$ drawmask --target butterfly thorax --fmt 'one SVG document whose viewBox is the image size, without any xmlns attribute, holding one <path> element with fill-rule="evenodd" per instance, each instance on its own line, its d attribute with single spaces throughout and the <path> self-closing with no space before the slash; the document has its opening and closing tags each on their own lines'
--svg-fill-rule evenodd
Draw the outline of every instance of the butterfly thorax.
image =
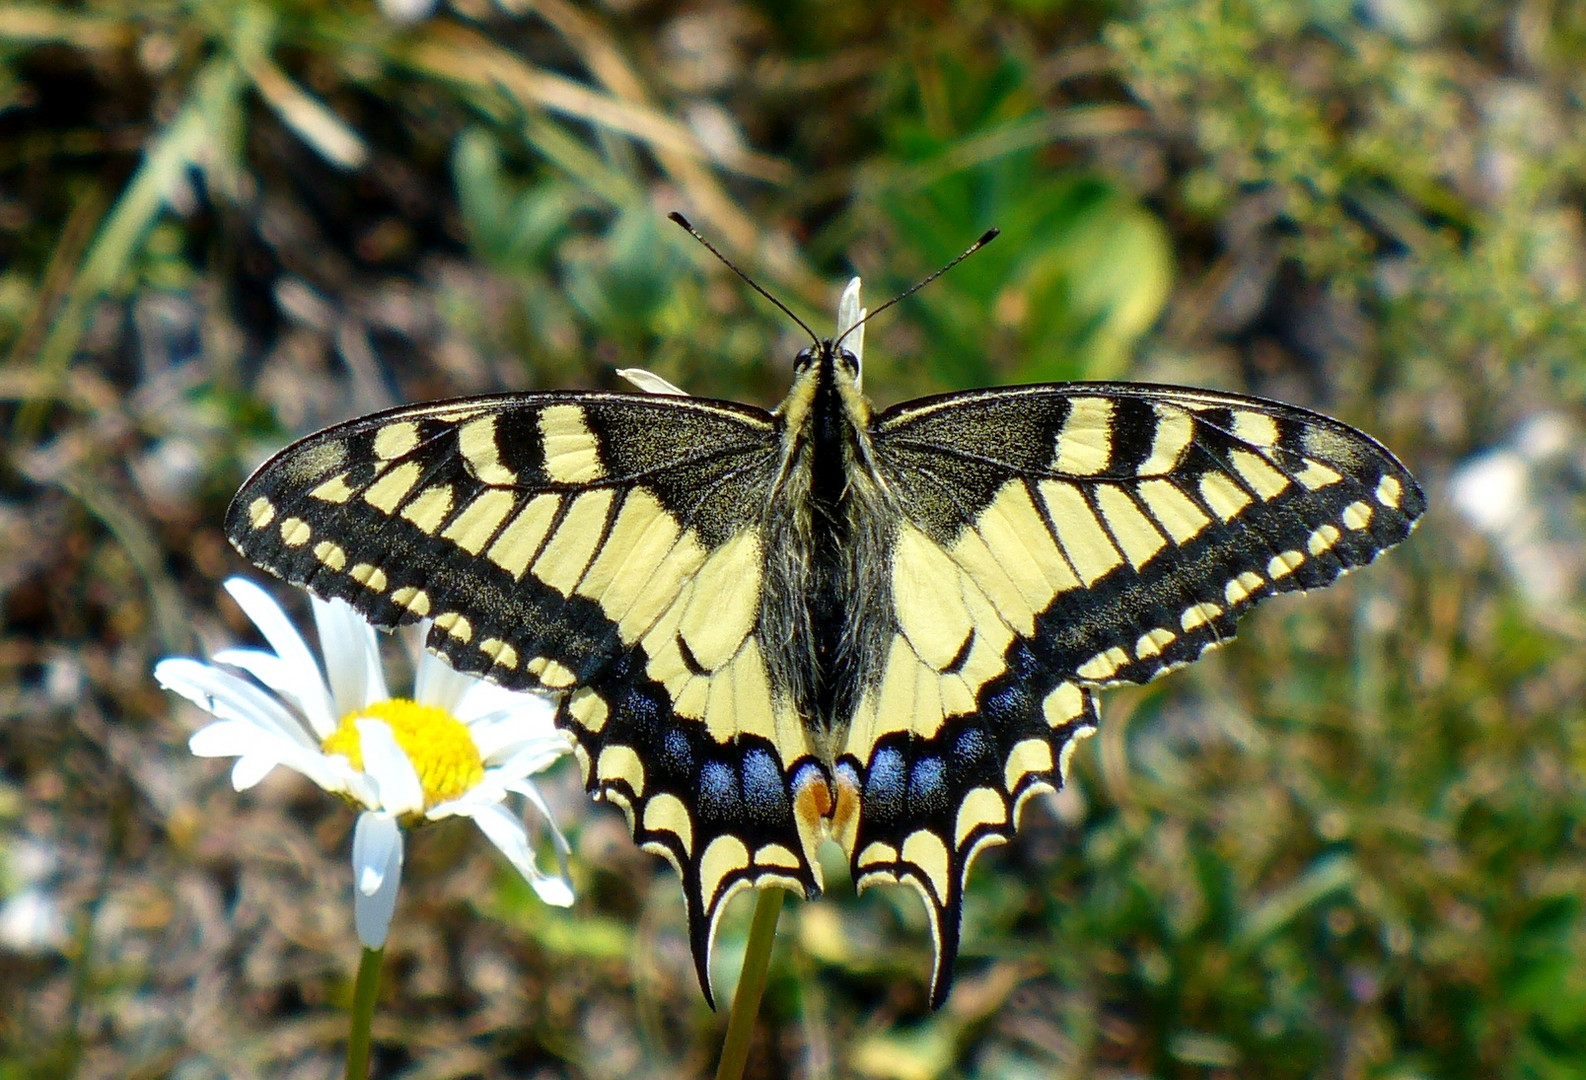
<svg viewBox="0 0 1586 1080">
<path fill-rule="evenodd" d="M 782 462 L 765 512 L 768 535 L 760 627 L 771 682 L 806 722 L 814 754 L 830 765 L 867 680 L 875 677 L 864 662 L 889 635 L 892 620 L 887 576 L 880 571 L 889 542 L 884 488 L 873 466 L 869 430 L 871 407 L 858 387 L 859 367 L 854 355 L 826 340 L 798 355 L 793 389 L 777 412 Z"/>
</svg>

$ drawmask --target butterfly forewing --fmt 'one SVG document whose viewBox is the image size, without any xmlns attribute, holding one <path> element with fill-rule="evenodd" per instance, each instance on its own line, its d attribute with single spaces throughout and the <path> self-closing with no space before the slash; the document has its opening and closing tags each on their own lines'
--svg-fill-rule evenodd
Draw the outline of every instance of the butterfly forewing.
<svg viewBox="0 0 1586 1080">
<path fill-rule="evenodd" d="M 988 596 L 1005 622 L 1035 646 L 1039 662 L 1087 686 L 1147 681 L 1232 635 L 1236 617 L 1265 595 L 1323 586 L 1406 537 L 1425 502 L 1411 476 L 1389 452 L 1360 432 L 1316 413 L 1242 396 L 1133 384 L 1078 384 L 975 392 L 904 404 L 877 419 L 877 458 L 908 514 Z"/>
</svg>

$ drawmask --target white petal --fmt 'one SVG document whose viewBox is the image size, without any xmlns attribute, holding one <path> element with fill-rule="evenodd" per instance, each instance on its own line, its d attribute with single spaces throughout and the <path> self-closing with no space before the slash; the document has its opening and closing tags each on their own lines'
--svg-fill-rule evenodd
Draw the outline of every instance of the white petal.
<svg viewBox="0 0 1586 1080">
<path fill-rule="evenodd" d="M 563 855 L 570 853 L 570 845 L 560 830 L 550 809 L 536 785 L 529 781 L 523 780 L 507 786 L 512 790 L 524 796 L 538 811 L 551 831 L 556 849 Z"/>
<path fill-rule="evenodd" d="M 567 734 L 557 729 L 551 719 L 554 713 L 532 705 L 525 708 L 509 712 L 497 712 L 478 720 L 466 721 L 472 739 L 482 758 L 488 762 L 515 753 L 520 747 L 531 744 L 560 745 L 565 751 L 571 749 L 571 742 Z"/>
<path fill-rule="evenodd" d="M 569 881 L 564 877 L 552 876 L 548 875 L 531 881 L 531 885 L 543 902 L 560 907 L 571 907 L 576 900 Z"/>
<path fill-rule="evenodd" d="M 281 703 L 249 682 L 227 671 L 188 658 L 170 658 L 157 663 L 154 672 L 157 680 L 163 687 L 179 694 L 221 719 L 245 721 L 306 748 L 318 746 L 302 725 Z"/>
<path fill-rule="evenodd" d="M 437 655 L 424 650 L 417 657 L 415 677 L 414 700 L 421 704 L 434 706 L 456 716 L 456 706 L 474 685 L 481 681 L 457 671 Z M 426 635 L 429 623 L 424 624 Z"/>
<path fill-rule="evenodd" d="M 228 719 L 209 724 L 192 735 L 189 740 L 189 751 L 199 757 L 235 757 L 249 755 L 269 755 L 273 752 L 278 754 L 283 742 L 278 735 L 246 720 Z"/>
<path fill-rule="evenodd" d="M 522 726 L 509 715 L 494 714 L 489 718 L 465 723 L 468 727 L 470 736 L 483 761 L 488 765 L 492 760 L 502 758 L 516 751 L 518 747 L 539 737 L 537 733 L 524 731 Z"/>
<path fill-rule="evenodd" d="M 240 761 L 233 771 L 233 782 L 237 790 L 245 790 L 255 784 L 275 765 L 285 766 L 303 775 L 325 790 L 338 793 L 349 790 L 348 782 L 333 769 L 333 761 L 346 759 L 333 759 L 244 720 L 222 720 L 200 729 L 189 740 L 189 750 L 199 757 L 235 757 L 249 759 L 253 764 L 243 766 Z"/>
<path fill-rule="evenodd" d="M 403 862 L 403 839 L 400 827 L 393 816 L 382 813 L 367 812 L 360 815 L 355 826 L 352 859 L 354 890 L 355 923 L 360 941 L 366 948 L 377 949 L 384 946 L 395 905 Z"/>
<path fill-rule="evenodd" d="M 503 783 L 510 783 L 545 770 L 571 752 L 565 739 L 558 737 L 551 739 L 535 740 L 524 744 L 498 762 L 492 764 L 486 773 L 499 775 Z"/>
<path fill-rule="evenodd" d="M 616 369 L 615 373 L 642 391 L 652 394 L 676 396 L 689 396 L 686 392 L 663 378 L 643 368 Z"/>
<path fill-rule="evenodd" d="M 515 733 L 494 729 L 486 735 L 496 735 L 500 738 L 475 740 L 486 768 L 499 768 L 523 753 L 532 750 L 538 761 L 537 765 L 525 766 L 521 775 L 526 775 L 549 768 L 557 759 L 572 752 L 574 743 L 570 736 L 560 732 L 524 737 L 510 737 Z"/>
<path fill-rule="evenodd" d="M 365 693 L 366 705 L 381 701 L 390 700 L 393 696 L 388 689 L 378 645 L 372 647 L 367 659 L 366 689 Z M 373 636 L 373 628 L 369 627 L 369 633 Z"/>
<path fill-rule="evenodd" d="M 244 578 L 234 577 L 225 581 L 224 586 L 233 598 L 255 624 L 279 657 L 298 670 L 302 688 L 298 694 L 305 700 L 314 697 L 318 703 L 306 713 L 322 738 L 334 730 L 335 718 L 329 691 L 319 666 L 308 646 L 279 605 L 259 586 Z M 328 722 L 330 727 L 322 731 L 320 725 Z"/>
<path fill-rule="evenodd" d="M 355 789 L 332 766 L 332 759 L 320 753 L 299 751 L 292 754 L 280 756 L 279 764 L 304 776 L 326 791 L 338 794 L 346 793 Z M 373 802 L 373 798 L 360 800 L 365 806 Z"/>
<path fill-rule="evenodd" d="M 562 832 L 538 788 L 531 781 L 522 780 L 510 785 L 509 789 L 517 792 L 522 795 L 538 810 L 550 831 L 553 841 L 553 847 L 559 866 L 561 877 L 565 880 L 570 880 L 568 857 L 570 853 L 570 844 Z"/>
<path fill-rule="evenodd" d="M 391 872 L 400 872 L 403 855 L 403 839 L 400 825 L 394 816 L 386 813 L 369 811 L 360 814 L 356 822 L 352 854 L 355 887 L 361 895 L 371 896 L 378 892 Z"/>
<path fill-rule="evenodd" d="M 324 705 L 323 696 L 312 682 L 305 694 L 304 682 L 297 667 L 284 661 L 273 653 L 250 649 L 226 649 L 212 656 L 213 663 L 239 668 L 247 672 L 277 695 L 295 707 L 299 713 L 308 718 L 317 735 L 322 738 L 324 734 L 319 729 L 326 716 L 313 719 L 314 713 Z"/>
<path fill-rule="evenodd" d="M 327 758 L 326 761 L 333 770 L 340 788 L 334 789 L 343 791 L 361 805 L 369 809 L 379 809 L 381 805 L 378 786 L 374 780 L 365 773 L 355 770 L 345 758 L 338 755 Z"/>
<path fill-rule="evenodd" d="M 854 355 L 860 366 L 856 386 L 862 385 L 862 372 L 864 336 L 865 328 L 863 323 L 868 311 L 860 307 L 860 295 L 861 279 L 856 276 L 850 280 L 839 301 L 837 320 L 837 338 L 842 340 L 842 346 Z"/>
<path fill-rule="evenodd" d="M 538 788 L 530 781 L 524 780 L 508 786 L 510 790 L 514 790 L 521 794 L 538 810 L 550 832 L 553 840 L 553 849 L 558 862 L 561 877 L 565 880 L 570 880 L 568 857 L 570 853 L 570 844 L 562 832 Z"/>
<path fill-rule="evenodd" d="M 474 805 L 468 813 L 486 836 L 509 860 L 518 871 L 532 886 L 543 901 L 558 906 L 571 906 L 574 897 L 567 880 L 546 875 L 537 866 L 522 823 L 498 804 Z"/>
<path fill-rule="evenodd" d="M 398 816 L 422 811 L 424 800 L 422 785 L 412 763 L 397 742 L 389 725 L 382 721 L 361 717 L 355 722 L 359 733 L 365 773 L 371 777 L 377 786 L 380 806 L 387 812 Z"/>
<path fill-rule="evenodd" d="M 510 691 L 494 683 L 470 677 L 470 685 L 451 711 L 466 726 L 501 715 L 522 713 L 526 716 L 537 717 L 543 715 L 545 725 L 549 727 L 556 708 L 555 697 L 546 694 Z"/>
<path fill-rule="evenodd" d="M 243 755 L 236 760 L 231 773 L 231 780 L 234 790 L 241 792 L 250 789 L 264 779 L 280 763 L 274 758 L 267 755 Z"/>
<path fill-rule="evenodd" d="M 312 601 L 313 612 L 337 718 L 386 697 L 382 685 L 378 699 L 370 696 L 369 678 L 371 669 L 379 672 L 378 643 L 373 627 L 342 600 L 322 601 L 316 597 Z"/>
<path fill-rule="evenodd" d="M 381 810 L 378 785 L 369 775 L 352 767 L 350 761 L 342 754 L 322 755 L 317 760 L 324 779 L 317 778 L 306 770 L 298 769 L 313 778 L 328 791 L 347 796 L 367 810 Z"/>
</svg>

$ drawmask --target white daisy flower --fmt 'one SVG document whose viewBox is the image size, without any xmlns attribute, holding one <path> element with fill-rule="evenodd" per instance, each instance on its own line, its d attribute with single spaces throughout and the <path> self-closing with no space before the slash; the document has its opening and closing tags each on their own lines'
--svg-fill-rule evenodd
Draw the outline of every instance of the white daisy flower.
<svg viewBox="0 0 1586 1080">
<path fill-rule="evenodd" d="M 383 947 L 394 908 L 403 860 L 403 829 L 450 816 L 469 816 L 547 903 L 568 907 L 573 899 L 565 865 L 568 845 L 529 775 L 542 771 L 571 750 L 567 738 L 553 727 L 554 704 L 545 697 L 513 692 L 461 673 L 419 648 L 413 698 L 393 698 L 388 692 L 373 628 L 343 602 L 312 599 L 324 669 L 280 606 L 259 585 L 233 577 L 224 586 L 275 651 L 231 649 L 218 653 L 210 664 L 187 658 L 168 658 L 155 665 L 157 681 L 218 717 L 191 737 L 190 750 L 201 757 L 236 757 L 231 783 L 238 792 L 256 785 L 279 764 L 293 770 L 361 809 L 353 839 L 355 922 L 361 942 L 370 950 Z M 561 874 L 548 876 L 537 865 L 522 819 L 503 805 L 508 794 L 519 794 L 543 816 L 552 834 Z M 269 691 L 232 672 L 240 668 Z"/>
</svg>

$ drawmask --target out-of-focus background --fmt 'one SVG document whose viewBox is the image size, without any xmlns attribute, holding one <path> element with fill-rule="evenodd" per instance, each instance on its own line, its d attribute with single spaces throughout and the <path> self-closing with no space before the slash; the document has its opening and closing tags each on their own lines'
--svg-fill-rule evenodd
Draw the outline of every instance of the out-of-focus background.
<svg viewBox="0 0 1586 1080">
<path fill-rule="evenodd" d="M 871 0 L 605 0 L 363 0 L 81 0 L 0 9 L 0 1077 L 336 1077 L 352 973 L 348 810 L 285 772 L 239 797 L 223 764 L 187 754 L 200 714 L 154 687 L 153 661 L 257 639 L 218 583 L 243 569 L 218 527 L 230 493 L 266 454 L 316 427 L 398 402 L 512 388 L 618 386 L 613 369 L 640 364 L 695 393 L 774 404 L 803 337 L 663 217 L 676 209 L 820 330 L 830 326 L 841 283 L 859 272 L 872 307 L 999 225 L 1001 240 L 868 327 L 866 388 L 883 404 L 932 391 L 1035 380 L 1131 377 L 1259 393 L 1332 413 L 1382 438 L 1422 477 L 1432 509 L 1405 546 L 1325 593 L 1267 603 L 1232 645 L 1145 689 L 1113 693 L 1063 796 L 1030 804 L 1020 840 L 981 859 L 970 886 L 956 992 L 939 1014 L 925 1008 L 930 939 L 914 893 L 880 888 L 858 899 L 837 869 L 827 899 L 789 905 L 749 1068 L 762 1077 L 1559 1078 L 1586 1076 L 1586 705 L 1586 304 L 1586 5 L 1576 0 Z M 585 802 L 570 763 L 545 784 L 575 847 L 576 907 L 547 909 L 466 824 L 414 836 L 377 1019 L 381 1077 L 697 1077 L 711 1068 L 723 1027 L 695 990 L 672 871 L 634 848 L 617 811 Z M 722 931 L 721 967 L 729 984 L 748 920 L 740 899 Z"/>
</svg>

